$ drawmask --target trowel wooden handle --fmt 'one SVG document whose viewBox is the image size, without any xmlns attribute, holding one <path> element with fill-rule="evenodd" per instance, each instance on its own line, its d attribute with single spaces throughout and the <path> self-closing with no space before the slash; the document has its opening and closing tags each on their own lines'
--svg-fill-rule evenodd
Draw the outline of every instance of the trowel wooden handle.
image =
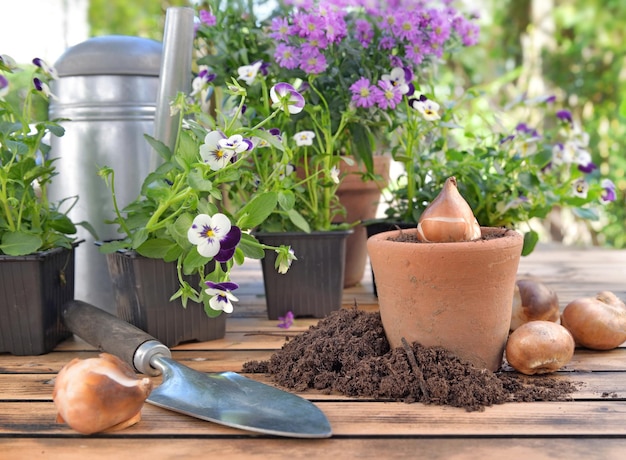
<svg viewBox="0 0 626 460">
<path fill-rule="evenodd" d="M 135 368 L 140 372 L 155 375 L 154 369 L 146 368 L 145 363 L 150 361 L 145 359 L 143 350 L 147 349 L 154 350 L 162 355 L 171 356 L 168 348 L 158 342 L 155 338 L 138 328 L 116 317 L 101 309 L 80 300 L 73 300 L 65 304 L 63 314 L 64 323 L 70 331 L 97 348 L 117 356 Z M 136 355 L 142 355 L 140 362 L 136 359 Z M 142 351 L 138 352 L 141 346 Z"/>
</svg>

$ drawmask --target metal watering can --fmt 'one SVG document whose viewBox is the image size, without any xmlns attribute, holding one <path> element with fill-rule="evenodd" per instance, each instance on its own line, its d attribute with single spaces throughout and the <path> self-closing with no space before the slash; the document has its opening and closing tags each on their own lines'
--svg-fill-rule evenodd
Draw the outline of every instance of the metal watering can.
<svg viewBox="0 0 626 460">
<path fill-rule="evenodd" d="M 51 137 L 51 158 L 58 158 L 55 162 L 58 174 L 49 189 L 50 199 L 54 201 L 76 195 L 80 198 L 69 214 L 74 222 L 87 221 L 95 228 L 101 241 L 119 238 L 116 227 L 105 222 L 115 216 L 110 191 L 98 173 L 99 168 L 106 165 L 115 169 L 116 198 L 122 208 L 138 196 L 143 178 L 158 165 L 158 156 L 144 138 L 144 134 L 150 134 L 170 146 L 174 146 L 176 121 L 169 116 L 169 103 L 179 91 L 188 91 L 191 84 L 191 59 L 194 31 L 193 27 L 194 15 L 193 8 L 177 7 L 167 9 L 163 43 L 137 37 L 115 35 L 92 38 L 68 49 L 54 64 L 60 78 L 52 83 L 51 90 L 59 99 L 50 101 L 48 117 L 68 119 L 61 123 L 66 132 L 62 138 Z M 79 238 L 85 240 L 76 250 L 76 280 L 75 297 L 113 313 L 115 309 L 115 299 L 104 256 L 100 254 L 92 236 L 83 229 L 79 229 Z"/>
</svg>

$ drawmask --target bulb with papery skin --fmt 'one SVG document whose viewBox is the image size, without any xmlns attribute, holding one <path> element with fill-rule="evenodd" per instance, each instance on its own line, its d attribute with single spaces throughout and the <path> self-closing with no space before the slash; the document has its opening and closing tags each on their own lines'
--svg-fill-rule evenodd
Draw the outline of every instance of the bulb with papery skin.
<svg viewBox="0 0 626 460">
<path fill-rule="evenodd" d="M 575 348 L 575 343 L 571 333 L 564 327 L 551 321 L 537 320 L 527 322 L 523 324 L 510 334 L 506 346 L 506 358 L 510 365 L 519 372 L 528 375 L 542 374 L 554 372 L 566 365 L 572 359 Z"/>
<path fill-rule="evenodd" d="M 53 398 L 57 411 L 57 422 L 66 423 L 73 429 L 84 434 L 91 434 L 99 432 L 121 430 L 138 422 L 141 418 L 141 409 L 152 388 L 152 381 L 148 378 L 138 379 L 132 368 L 120 359 L 107 353 L 103 353 L 97 358 L 82 359 L 76 358 L 63 367 L 57 376 L 53 392 Z"/>
<path fill-rule="evenodd" d="M 626 341 L 626 305 L 612 291 L 599 292 L 596 297 L 578 298 L 569 303 L 565 308 L 561 316 L 561 322 L 572 334 L 577 344 L 590 349 L 599 350 L 608 350 L 616 348 Z"/>
<path fill-rule="evenodd" d="M 556 292 L 540 282 L 528 279 L 516 280 L 516 283 L 513 300 L 510 330 L 514 331 L 523 324 L 535 320 L 545 320 L 559 323 L 560 317 L 559 301 Z"/>
<path fill-rule="evenodd" d="M 443 188 L 437 197 L 429 204 L 420 217 L 417 228 L 417 237 L 420 242 L 459 242 L 475 240 L 481 238 L 481 230 L 471 208 L 458 191 L 456 177 L 449 177 L 446 181 Z"/>
</svg>

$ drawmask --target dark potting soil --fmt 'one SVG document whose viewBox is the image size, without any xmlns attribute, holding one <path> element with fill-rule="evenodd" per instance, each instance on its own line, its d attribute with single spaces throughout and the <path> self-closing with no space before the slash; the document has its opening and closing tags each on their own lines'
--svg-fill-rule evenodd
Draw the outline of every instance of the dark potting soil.
<svg viewBox="0 0 626 460">
<path fill-rule="evenodd" d="M 424 347 L 416 343 L 391 350 L 384 333 L 379 313 L 364 312 L 355 308 L 338 310 L 289 341 L 267 361 L 251 361 L 244 364 L 243 371 L 250 373 L 267 373 L 277 384 L 295 391 L 314 389 L 327 393 L 336 392 L 349 396 L 453 406 L 464 408 L 469 411 L 483 410 L 486 406 L 518 401 L 550 401 L 563 400 L 576 390 L 575 384 L 546 375 L 538 376 L 526 376 L 513 372 L 493 372 L 473 366 L 440 347 Z"/>
<path fill-rule="evenodd" d="M 400 233 L 398 236 L 389 239 L 393 241 L 401 242 L 420 243 L 420 242 L 417 238 L 417 233 L 408 233 L 403 231 L 399 227 Z M 503 227 L 499 231 L 483 234 L 479 240 L 490 240 L 504 237 L 508 230 Z"/>
</svg>

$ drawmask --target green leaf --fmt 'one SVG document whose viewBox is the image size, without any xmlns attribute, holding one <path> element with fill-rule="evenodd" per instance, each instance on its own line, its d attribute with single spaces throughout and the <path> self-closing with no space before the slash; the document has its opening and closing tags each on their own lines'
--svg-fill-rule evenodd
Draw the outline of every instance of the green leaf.
<svg viewBox="0 0 626 460">
<path fill-rule="evenodd" d="M 532 230 L 524 234 L 524 242 L 522 252 L 522 256 L 526 256 L 532 253 L 539 239 L 538 233 Z"/>
<path fill-rule="evenodd" d="M 172 245 L 172 246 L 168 252 L 163 256 L 163 261 L 166 262 L 173 262 L 177 260 L 183 252 L 183 249 L 178 245 Z"/>
<path fill-rule="evenodd" d="M 276 208 L 278 201 L 277 194 L 274 192 L 265 192 L 259 195 L 258 195 L 249 202 L 240 211 L 240 217 L 237 224 L 242 230 L 250 229 L 258 226 L 263 223 Z"/>
<path fill-rule="evenodd" d="M 278 203 L 281 209 L 285 211 L 288 211 L 294 208 L 296 199 L 295 198 L 295 194 L 290 190 L 281 190 L 278 195 Z"/>
<path fill-rule="evenodd" d="M 169 234 L 173 237 L 177 244 L 182 248 L 190 248 L 191 244 L 188 239 L 188 232 L 191 227 L 193 223 L 193 217 L 188 213 L 184 213 L 177 218 L 173 225 L 168 225 L 168 230 Z"/>
<path fill-rule="evenodd" d="M 188 176 L 188 185 L 193 189 L 202 192 L 211 192 L 213 188 L 213 182 L 204 178 L 202 172 L 196 168 L 191 171 Z"/>
<path fill-rule="evenodd" d="M 239 244 L 237 250 L 241 249 L 246 258 L 247 257 L 253 259 L 261 259 L 265 257 L 265 252 L 258 241 L 253 236 L 246 233 L 243 233 Z"/>
<path fill-rule="evenodd" d="M 103 254 L 108 254 L 113 253 L 119 250 L 128 249 L 129 245 L 128 243 L 120 240 L 112 241 L 101 243 L 99 247 L 99 252 Z"/>
<path fill-rule="evenodd" d="M 59 232 L 65 234 L 75 234 L 77 230 L 76 227 L 68 216 L 64 214 L 56 212 L 50 212 L 48 223 L 50 227 Z"/>
<path fill-rule="evenodd" d="M 207 300 L 204 304 L 204 310 L 206 314 L 209 318 L 214 318 L 220 316 L 221 313 L 222 315 L 222 310 L 216 310 L 212 309 L 208 303 L 208 298 Z"/>
<path fill-rule="evenodd" d="M 243 251 L 238 247 L 237 247 L 234 254 L 233 259 L 237 265 L 242 265 L 245 261 L 245 257 L 246 257 Z"/>
<path fill-rule="evenodd" d="M 309 233 L 311 231 L 309 225 L 302 215 L 295 210 L 293 209 L 286 212 L 291 222 L 297 227 L 305 232 Z"/>
<path fill-rule="evenodd" d="M 153 258 L 158 259 L 163 259 L 175 244 L 171 240 L 154 238 L 146 241 L 138 247 L 136 249 L 139 254 L 145 257 Z"/>
<path fill-rule="evenodd" d="M 141 229 L 134 233 L 131 238 L 132 238 L 132 249 L 136 249 L 143 244 L 144 244 L 147 239 L 148 239 L 149 233 L 145 228 L 141 228 Z"/>
<path fill-rule="evenodd" d="M 162 142 L 149 135 L 145 134 L 144 133 L 144 137 L 152 147 L 165 161 L 169 161 L 172 155 L 170 150 L 168 146 L 167 146 Z"/>
<path fill-rule="evenodd" d="M 200 159 L 198 147 L 195 140 L 188 131 L 182 131 L 180 135 L 178 148 L 175 155 L 177 161 L 185 170 L 189 170 L 193 164 L 197 163 Z"/>
<path fill-rule="evenodd" d="M 200 268 L 204 268 L 212 259 L 203 256 L 199 254 L 196 247 L 194 247 L 188 252 L 183 261 L 183 273 L 186 275 L 190 275 L 195 271 Z"/>
<path fill-rule="evenodd" d="M 31 254 L 37 251 L 43 243 L 41 238 L 36 235 L 23 232 L 5 232 L 2 238 L 2 244 L 0 245 L 0 249 L 6 254 L 12 256 L 18 256 Z"/>
<path fill-rule="evenodd" d="M 572 212 L 578 217 L 588 220 L 595 221 L 599 220 L 599 218 L 598 214 L 595 210 L 588 208 L 572 208 Z"/>
</svg>

